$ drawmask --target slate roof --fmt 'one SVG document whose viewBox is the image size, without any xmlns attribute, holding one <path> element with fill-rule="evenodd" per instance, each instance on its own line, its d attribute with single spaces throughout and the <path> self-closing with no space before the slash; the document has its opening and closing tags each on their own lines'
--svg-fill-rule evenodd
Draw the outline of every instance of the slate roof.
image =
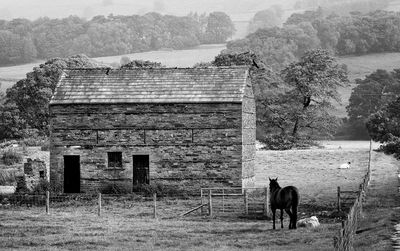
<svg viewBox="0 0 400 251">
<path fill-rule="evenodd" d="M 66 70 L 61 77 L 51 101 L 50 104 L 74 104 L 78 103 L 82 104 L 103 103 L 167 103 L 232 102 L 241 102 L 243 98 L 248 74 L 248 67 L 211 67 L 207 68 L 151 68 L 117 69 L 97 68 L 93 69 L 80 69 Z"/>
</svg>

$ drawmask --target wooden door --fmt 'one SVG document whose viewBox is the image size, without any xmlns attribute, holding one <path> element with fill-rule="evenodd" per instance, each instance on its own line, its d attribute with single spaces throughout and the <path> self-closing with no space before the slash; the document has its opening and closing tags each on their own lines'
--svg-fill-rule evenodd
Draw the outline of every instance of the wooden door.
<svg viewBox="0 0 400 251">
<path fill-rule="evenodd" d="M 64 156 L 64 192 L 67 193 L 80 193 L 80 156 L 78 155 L 67 155 L 69 156 Z"/>
<path fill-rule="evenodd" d="M 143 184 L 149 184 L 150 177 L 149 176 L 149 155 L 133 155 L 133 186 L 139 186 Z"/>
</svg>

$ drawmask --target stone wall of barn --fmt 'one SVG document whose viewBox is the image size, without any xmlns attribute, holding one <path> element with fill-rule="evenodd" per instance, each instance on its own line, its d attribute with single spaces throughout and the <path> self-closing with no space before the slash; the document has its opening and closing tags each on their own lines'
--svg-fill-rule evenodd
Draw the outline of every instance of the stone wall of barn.
<svg viewBox="0 0 400 251">
<path fill-rule="evenodd" d="M 254 187 L 255 169 L 256 147 L 255 143 L 256 139 L 256 112 L 255 101 L 252 88 L 250 81 L 249 80 L 245 89 L 245 93 L 242 104 L 242 111 L 243 115 L 242 124 L 242 140 L 243 144 L 242 151 L 242 187 Z"/>
<path fill-rule="evenodd" d="M 158 104 L 56 105 L 50 106 L 51 118 L 51 153 L 50 160 L 51 172 L 50 177 L 52 183 L 63 184 L 64 165 L 63 160 L 63 155 L 80 155 L 81 171 L 81 191 L 93 191 L 106 188 L 109 184 L 120 184 L 126 187 L 132 186 L 133 164 L 132 155 L 144 154 L 149 155 L 150 163 L 150 183 L 161 183 L 167 186 L 177 185 L 188 190 L 199 192 L 200 187 L 215 186 L 242 186 L 242 177 L 249 181 L 254 172 L 251 166 L 255 153 L 248 153 L 252 151 L 254 132 L 250 132 L 256 124 L 251 117 L 254 112 L 253 105 L 248 99 L 243 105 L 238 103 L 204 104 Z M 122 152 L 122 168 L 108 168 L 107 152 L 118 152 Z M 242 126 L 244 131 L 243 138 L 245 144 L 242 148 Z M 242 110 L 246 111 L 242 122 Z M 242 161 L 244 165 L 242 171 Z"/>
</svg>

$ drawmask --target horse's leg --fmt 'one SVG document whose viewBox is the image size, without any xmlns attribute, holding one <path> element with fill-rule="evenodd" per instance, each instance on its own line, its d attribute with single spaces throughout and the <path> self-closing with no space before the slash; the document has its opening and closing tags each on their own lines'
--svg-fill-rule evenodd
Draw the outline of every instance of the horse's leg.
<svg viewBox="0 0 400 251">
<path fill-rule="evenodd" d="M 292 208 L 292 213 L 293 217 L 291 218 L 293 218 L 292 225 L 292 229 L 297 229 L 297 205 L 293 205 Z"/>
<path fill-rule="evenodd" d="M 274 208 L 272 208 L 272 212 L 273 216 L 272 214 L 273 222 L 273 229 L 277 229 L 275 227 L 275 217 L 276 209 Z"/>
<path fill-rule="evenodd" d="M 281 221 L 281 228 L 283 228 L 283 209 L 281 209 L 280 219 Z"/>
<path fill-rule="evenodd" d="M 290 208 L 286 208 L 285 210 L 289 217 L 290 218 L 289 229 L 293 229 L 293 214 L 291 213 Z"/>
</svg>

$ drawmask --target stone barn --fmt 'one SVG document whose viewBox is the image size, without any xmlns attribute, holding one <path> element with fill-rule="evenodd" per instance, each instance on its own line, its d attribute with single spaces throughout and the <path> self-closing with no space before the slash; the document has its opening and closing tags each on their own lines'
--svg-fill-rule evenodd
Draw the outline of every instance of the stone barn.
<svg viewBox="0 0 400 251">
<path fill-rule="evenodd" d="M 50 103 L 51 148 L 50 159 L 50 181 L 66 193 L 103 191 L 115 186 L 122 187 L 129 191 L 137 186 L 145 184 L 177 187 L 197 193 L 201 187 L 241 186 L 250 188 L 254 182 L 255 150 L 255 103 L 247 67 L 211 67 L 209 68 L 148 68 L 126 69 L 78 69 L 65 71 L 61 77 Z"/>
</svg>

